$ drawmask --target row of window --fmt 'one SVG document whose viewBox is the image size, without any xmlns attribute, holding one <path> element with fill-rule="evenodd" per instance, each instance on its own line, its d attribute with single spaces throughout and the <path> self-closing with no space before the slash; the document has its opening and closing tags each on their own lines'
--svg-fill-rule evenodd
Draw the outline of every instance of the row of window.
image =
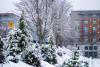
<svg viewBox="0 0 100 67">
<path fill-rule="evenodd" d="M 87 57 L 97 58 L 98 57 L 98 53 L 94 51 L 87 51 L 87 53 L 86 51 L 84 55 Z"/>
<path fill-rule="evenodd" d="M 95 13 L 97 14 L 79 14 L 81 18 L 100 18 L 100 13 Z"/>
<path fill-rule="evenodd" d="M 84 49 L 87 50 L 97 50 L 97 46 L 85 46 Z"/>
<path fill-rule="evenodd" d="M 100 38 L 95 39 L 91 38 L 83 39 L 81 37 L 81 41 L 85 43 L 90 42 L 95 43 L 96 42 L 100 42 Z"/>
<path fill-rule="evenodd" d="M 88 21 L 82 21 L 82 23 L 86 24 L 91 23 Z M 91 22 L 94 23 L 92 24 L 97 24 L 97 21 L 95 20 Z"/>
<path fill-rule="evenodd" d="M 82 29 L 87 31 L 88 30 L 90 29 L 89 27 L 85 26 L 83 27 L 82 28 Z M 92 27 L 91 29 L 94 31 L 98 28 L 96 27 Z"/>
</svg>

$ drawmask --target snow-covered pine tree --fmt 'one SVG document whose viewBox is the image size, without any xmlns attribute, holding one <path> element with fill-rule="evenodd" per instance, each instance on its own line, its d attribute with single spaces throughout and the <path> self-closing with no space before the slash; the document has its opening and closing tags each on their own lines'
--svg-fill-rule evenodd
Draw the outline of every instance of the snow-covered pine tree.
<svg viewBox="0 0 100 67">
<path fill-rule="evenodd" d="M 24 52 L 23 53 L 23 61 L 29 64 L 34 66 L 35 67 L 40 67 L 40 65 L 41 67 L 40 62 L 34 53 L 34 49 L 36 49 L 36 45 L 32 43 L 34 42 L 32 42 L 33 40 L 28 30 L 26 30 L 24 18 L 24 12 L 23 12 L 21 17 L 20 20 L 19 25 L 19 29 L 22 31 L 22 35 L 23 33 L 26 37 L 24 38 L 27 40 L 22 39 L 22 42 L 21 40 L 20 44 L 23 44 L 23 41 L 27 44 L 25 45 L 26 47 Z"/>
<path fill-rule="evenodd" d="M 84 60 L 84 61 L 79 60 L 80 52 L 79 54 L 79 49 L 76 50 L 76 48 L 73 52 L 72 57 L 67 61 L 69 62 L 64 62 L 62 66 L 63 67 L 89 67 L 89 63 Z"/>
<path fill-rule="evenodd" d="M 41 49 L 41 53 L 44 61 L 45 61 L 51 64 L 56 64 L 57 62 L 56 58 L 55 49 L 54 50 L 53 45 L 51 48 L 51 44 L 47 44 L 49 45 L 43 45 Z"/>
<path fill-rule="evenodd" d="M 0 36 L 0 63 L 4 63 L 5 59 L 5 57 L 3 53 L 3 48 L 4 44 Z"/>
<path fill-rule="evenodd" d="M 26 55 L 25 53 L 24 62 L 25 62 L 29 64 L 34 66 L 35 67 L 41 67 L 41 65 L 39 59 L 34 55 L 34 51 L 29 51 Z"/>
<path fill-rule="evenodd" d="M 89 67 L 89 63 L 85 61 L 84 63 L 84 67 Z"/>
<path fill-rule="evenodd" d="M 9 32 L 8 37 L 8 49 L 7 50 L 9 51 L 8 55 L 8 59 L 11 61 L 16 62 L 18 62 L 20 58 L 21 61 L 21 57 L 24 52 L 25 54 L 26 47 L 30 45 L 31 45 L 31 37 L 27 31 L 26 32 L 25 25 L 24 14 L 23 12 L 19 20 L 19 28 L 17 29 L 15 29 Z"/>
<path fill-rule="evenodd" d="M 75 50 L 73 53 L 71 60 L 72 61 L 69 61 L 67 65 L 69 66 L 67 67 L 79 67 L 79 61 L 78 63 L 79 59 L 79 54 L 78 50 Z"/>
</svg>

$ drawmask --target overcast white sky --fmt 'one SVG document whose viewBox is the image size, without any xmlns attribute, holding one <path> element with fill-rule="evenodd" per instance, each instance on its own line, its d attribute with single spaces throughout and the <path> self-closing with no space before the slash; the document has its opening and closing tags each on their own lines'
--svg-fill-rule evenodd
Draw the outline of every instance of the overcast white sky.
<svg viewBox="0 0 100 67">
<path fill-rule="evenodd" d="M 70 0 L 73 7 L 72 9 L 75 10 L 100 10 L 100 0 Z M 4 12 L 2 13 L 7 12 L 12 12 L 16 9 L 14 3 L 18 2 L 18 0 L 0 0 L 0 13 Z"/>
</svg>

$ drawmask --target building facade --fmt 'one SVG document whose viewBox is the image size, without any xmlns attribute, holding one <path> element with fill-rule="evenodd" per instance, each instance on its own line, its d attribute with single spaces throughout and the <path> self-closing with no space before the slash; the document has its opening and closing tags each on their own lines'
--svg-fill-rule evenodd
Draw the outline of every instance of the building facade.
<svg viewBox="0 0 100 67">
<path fill-rule="evenodd" d="M 7 36 L 8 31 L 14 28 L 15 27 L 17 27 L 18 16 L 14 15 L 16 14 L 10 13 L 0 13 L 0 35 L 3 39 L 4 38 Z"/>
<path fill-rule="evenodd" d="M 98 10 L 92 10 L 94 11 L 90 10 L 92 11 L 72 11 L 71 17 L 72 21 L 72 23 L 76 24 L 75 27 L 75 28 L 77 32 L 78 33 L 79 33 L 77 37 L 79 39 L 78 42 L 77 47 L 78 45 L 79 49 L 81 49 L 84 55 L 87 57 L 100 58 L 100 11 Z"/>
</svg>

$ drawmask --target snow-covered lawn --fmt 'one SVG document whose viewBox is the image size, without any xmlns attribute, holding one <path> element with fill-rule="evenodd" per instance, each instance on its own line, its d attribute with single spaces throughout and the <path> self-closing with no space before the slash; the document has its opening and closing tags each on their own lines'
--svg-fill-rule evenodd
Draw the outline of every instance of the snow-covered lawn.
<svg viewBox="0 0 100 67">
<path fill-rule="evenodd" d="M 4 64 L 0 64 L 0 67 L 35 67 L 30 65 L 29 65 L 21 61 L 17 62 L 19 63 L 14 63 L 9 61 L 9 62 Z M 56 67 L 44 61 L 41 61 L 41 66 L 44 67 Z"/>
<path fill-rule="evenodd" d="M 34 67 L 23 62 L 19 61 L 19 63 L 14 63 L 9 61 L 9 62 L 4 64 L 0 64 L 0 67 Z"/>
<path fill-rule="evenodd" d="M 92 62 L 92 67 L 100 67 L 100 59 L 93 59 Z"/>
</svg>

